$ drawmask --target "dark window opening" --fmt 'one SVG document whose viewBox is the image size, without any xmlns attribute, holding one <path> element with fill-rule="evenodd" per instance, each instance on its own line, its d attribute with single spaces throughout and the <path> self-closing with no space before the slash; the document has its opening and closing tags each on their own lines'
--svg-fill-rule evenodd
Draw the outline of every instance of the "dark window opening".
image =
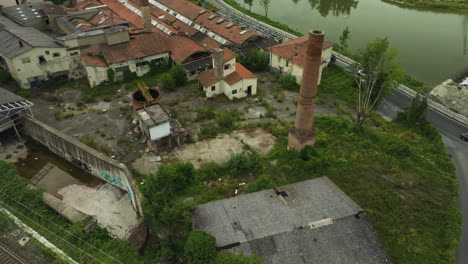
<svg viewBox="0 0 468 264">
<path fill-rule="evenodd" d="M 146 61 L 142 61 L 144 62 L 138 62 L 136 63 L 136 67 L 142 67 L 148 65 L 148 62 Z"/>
<path fill-rule="evenodd" d="M 247 94 L 248 96 L 252 95 L 252 87 L 250 84 L 247 88 Z"/>
<path fill-rule="evenodd" d="M 48 55 L 51 53 L 49 51 L 45 51 L 45 54 Z"/>
<path fill-rule="evenodd" d="M 237 90 L 232 90 L 232 94 L 237 94 Z"/>
<path fill-rule="evenodd" d="M 39 61 L 39 64 L 45 64 L 47 62 L 45 58 L 43 57 L 45 56 L 40 56 L 38 57 Z"/>
<path fill-rule="evenodd" d="M 224 70 L 228 70 L 230 67 L 230 65 L 224 65 Z"/>
<path fill-rule="evenodd" d="M 211 91 L 215 91 L 216 87 L 217 86 L 212 86 L 211 89 Z"/>
<path fill-rule="evenodd" d="M 60 53 L 58 52 L 54 53 L 53 52 L 53 57 L 60 57 Z"/>
<path fill-rule="evenodd" d="M 70 56 L 75 56 L 79 54 L 79 52 L 74 52 L 70 53 Z"/>
<path fill-rule="evenodd" d="M 190 74 L 192 76 L 196 74 L 196 73 L 195 69 L 194 71 L 191 71 Z"/>
<path fill-rule="evenodd" d="M 49 19 L 47 18 L 45 18 L 45 21 L 46 25 L 49 25 L 50 23 Z"/>
</svg>

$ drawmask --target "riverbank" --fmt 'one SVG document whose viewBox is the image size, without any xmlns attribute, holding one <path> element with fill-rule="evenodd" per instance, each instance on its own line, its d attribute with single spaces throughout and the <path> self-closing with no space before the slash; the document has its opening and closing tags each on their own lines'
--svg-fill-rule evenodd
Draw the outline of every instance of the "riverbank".
<svg viewBox="0 0 468 264">
<path fill-rule="evenodd" d="M 223 0 L 225 3 L 245 14 L 255 19 L 263 22 L 269 25 L 274 27 L 285 31 L 298 37 L 303 36 L 303 34 L 299 32 L 292 29 L 286 25 L 272 20 L 267 17 L 264 16 L 253 12 L 241 6 L 234 0 Z"/>
<path fill-rule="evenodd" d="M 453 11 L 464 11 L 468 12 L 468 3 L 460 3 L 459 1 L 453 0 L 440 0 L 440 2 L 433 2 L 430 0 L 425 0 L 414 2 L 413 1 L 415 0 L 381 0 L 384 2 L 397 5 L 401 7 L 429 8 L 442 10 Z"/>
</svg>

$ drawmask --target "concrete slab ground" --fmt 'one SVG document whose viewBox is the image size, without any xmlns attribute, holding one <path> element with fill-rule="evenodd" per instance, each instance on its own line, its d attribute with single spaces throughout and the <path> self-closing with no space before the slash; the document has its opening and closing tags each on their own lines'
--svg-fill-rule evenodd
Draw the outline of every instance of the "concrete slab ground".
<svg viewBox="0 0 468 264">
<path fill-rule="evenodd" d="M 82 184 L 81 182 L 67 173 L 55 166 L 53 166 L 44 176 L 40 177 L 39 181 L 34 185 L 38 188 L 42 188 L 48 193 L 60 199 L 63 198 L 59 195 L 58 190 L 66 186 L 73 184 Z"/>
<path fill-rule="evenodd" d="M 128 196 L 119 189 L 107 183 L 97 188 L 93 188 L 82 185 L 74 184 L 63 187 L 58 192 L 62 197 L 63 202 L 87 214 L 95 217 L 99 225 L 107 229 L 112 237 L 126 240 L 131 235 L 131 231 L 137 226 L 139 225 L 139 221 Z"/>
<path fill-rule="evenodd" d="M 220 135 L 216 138 L 197 142 L 193 144 L 183 145 L 175 149 L 172 154 L 176 160 L 187 162 L 192 162 L 195 168 L 199 168 L 204 163 L 211 161 L 221 163 L 227 160 L 232 154 L 243 152 L 243 142 L 251 146 L 251 147 L 262 155 L 266 154 L 273 148 L 275 141 L 275 137 L 261 128 L 257 128 L 253 129 L 234 131 L 231 135 L 223 134 Z"/>
</svg>

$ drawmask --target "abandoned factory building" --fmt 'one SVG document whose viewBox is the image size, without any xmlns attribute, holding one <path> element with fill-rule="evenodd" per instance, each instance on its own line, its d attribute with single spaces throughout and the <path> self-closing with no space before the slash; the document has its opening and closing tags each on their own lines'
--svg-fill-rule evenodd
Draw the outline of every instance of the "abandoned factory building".
<svg viewBox="0 0 468 264">
<path fill-rule="evenodd" d="M 246 255 L 256 254 L 262 257 L 264 262 L 268 264 L 303 264 L 322 263 L 333 264 L 352 263 L 367 264 L 390 263 L 390 259 L 384 250 L 370 222 L 366 213 L 330 180 L 325 177 L 319 178 L 258 192 L 200 205 L 195 208 L 192 217 L 194 229 L 199 229 L 207 232 L 215 237 L 218 250 L 242 251 Z"/>
</svg>

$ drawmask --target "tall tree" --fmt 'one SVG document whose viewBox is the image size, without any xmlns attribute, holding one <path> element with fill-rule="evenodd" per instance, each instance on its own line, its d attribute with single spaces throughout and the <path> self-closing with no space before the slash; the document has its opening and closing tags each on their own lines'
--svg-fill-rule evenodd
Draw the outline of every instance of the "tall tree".
<svg viewBox="0 0 468 264">
<path fill-rule="evenodd" d="M 330 10 L 334 16 L 339 16 L 343 14 L 348 15 L 350 14 L 351 10 L 356 8 L 358 4 L 359 0 L 308 0 L 310 4 L 313 9 L 317 9 L 322 16 L 325 17 L 330 13 Z"/>
<path fill-rule="evenodd" d="M 250 12 L 253 4 L 253 2 L 254 0 L 244 0 L 244 4 L 247 4 L 249 6 L 249 10 Z"/>
<path fill-rule="evenodd" d="M 348 27 L 347 25 L 339 38 L 340 50 L 341 53 L 343 51 L 341 50 L 348 48 L 348 41 L 350 37 L 350 31 Z"/>
<path fill-rule="evenodd" d="M 394 48 L 389 48 L 389 42 L 387 38 L 377 38 L 376 40 L 368 44 L 364 50 L 359 51 L 360 62 L 353 66 L 356 69 L 361 69 L 361 71 L 355 73 L 356 82 L 358 87 L 357 117 L 356 124 L 358 128 L 362 127 L 369 113 L 385 94 L 389 92 L 392 85 L 397 85 L 396 80 L 400 79 L 402 73 L 401 69 L 395 61 L 398 51 Z"/>
<path fill-rule="evenodd" d="M 268 17 L 269 5 L 271 0 L 260 0 L 260 5 L 264 8 L 265 12 L 265 17 Z"/>
</svg>

